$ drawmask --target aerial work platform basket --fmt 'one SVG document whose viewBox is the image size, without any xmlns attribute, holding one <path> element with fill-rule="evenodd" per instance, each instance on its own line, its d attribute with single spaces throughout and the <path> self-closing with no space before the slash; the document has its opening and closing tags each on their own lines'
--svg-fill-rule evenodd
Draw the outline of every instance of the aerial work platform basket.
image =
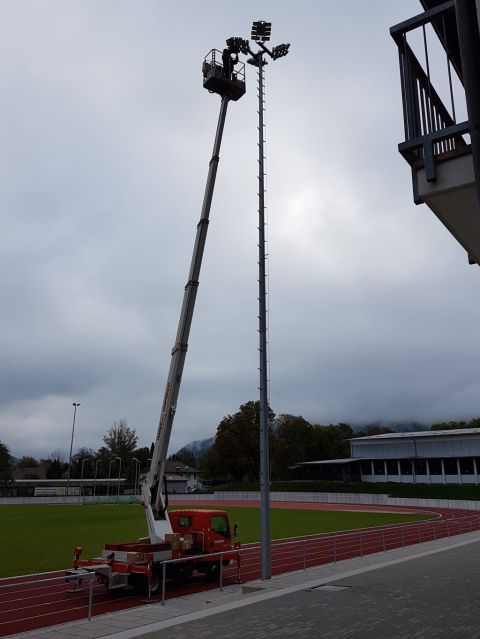
<svg viewBox="0 0 480 639">
<path fill-rule="evenodd" d="M 227 51 L 222 52 L 213 48 L 206 56 L 202 65 L 203 79 L 203 85 L 209 92 L 218 94 L 226 97 L 235 102 L 245 94 L 245 65 L 235 61 Z"/>
</svg>

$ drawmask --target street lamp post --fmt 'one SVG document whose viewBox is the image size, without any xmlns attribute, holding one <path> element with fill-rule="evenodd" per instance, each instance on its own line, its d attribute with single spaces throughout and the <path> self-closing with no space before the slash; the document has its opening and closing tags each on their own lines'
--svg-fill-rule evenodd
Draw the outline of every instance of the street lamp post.
<svg viewBox="0 0 480 639">
<path fill-rule="evenodd" d="M 67 482 L 66 495 L 69 496 L 69 489 L 71 473 L 71 464 L 72 454 L 74 435 L 76 416 L 77 407 L 81 404 L 75 402 L 72 404 L 74 407 L 73 421 L 72 430 L 71 441 L 69 459 Z"/>
<path fill-rule="evenodd" d="M 135 496 L 137 496 L 138 488 L 139 477 L 140 461 L 137 457 L 132 457 L 132 459 L 135 463 L 135 483 L 134 488 L 135 492 Z"/>
<path fill-rule="evenodd" d="M 107 497 L 109 497 L 110 482 L 111 474 L 111 467 L 114 460 L 113 458 L 112 458 L 109 463 L 108 479 L 107 484 Z"/>
<path fill-rule="evenodd" d="M 268 377 L 266 279 L 265 186 L 264 150 L 265 136 L 264 114 L 265 110 L 264 79 L 264 66 L 268 63 L 264 58 L 266 54 L 274 61 L 287 55 L 290 45 L 286 44 L 277 45 L 270 50 L 265 44 L 270 40 L 271 22 L 255 21 L 252 26 L 251 38 L 260 48 L 255 52 L 251 49 L 249 41 L 241 38 L 230 38 L 226 43 L 237 53 L 252 55 L 246 62 L 258 68 L 258 147 L 259 151 L 258 162 L 259 170 L 258 174 L 259 254 L 259 275 L 258 279 L 259 287 L 259 360 L 260 422 L 260 482 L 261 504 L 261 580 L 271 579 L 269 480 L 270 476 L 269 462 Z"/>
<path fill-rule="evenodd" d="M 96 489 L 98 470 L 98 465 L 101 460 L 99 459 L 97 459 L 95 465 L 95 469 L 94 486 L 93 495 L 95 498 L 96 494 Z"/>
<path fill-rule="evenodd" d="M 85 458 L 83 459 L 82 460 L 81 470 L 80 487 L 80 499 L 82 496 L 83 479 L 84 475 L 84 468 L 85 462 L 88 460 Z"/>
<path fill-rule="evenodd" d="M 119 460 L 118 485 L 117 490 L 117 502 L 119 502 L 120 492 L 120 486 L 121 470 L 122 462 L 121 457 L 118 456 L 115 458 Z"/>
</svg>

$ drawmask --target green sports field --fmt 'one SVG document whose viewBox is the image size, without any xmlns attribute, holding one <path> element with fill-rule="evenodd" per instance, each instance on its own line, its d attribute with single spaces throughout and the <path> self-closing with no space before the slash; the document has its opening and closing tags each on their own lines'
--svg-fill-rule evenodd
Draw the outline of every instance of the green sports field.
<svg viewBox="0 0 480 639">
<path fill-rule="evenodd" d="M 0 546 L 3 550 L 0 561 L 0 577 L 28 574 L 66 568 L 72 565 L 73 550 L 74 546 L 82 546 L 84 558 L 98 556 L 104 543 L 113 542 L 131 541 L 147 535 L 144 511 L 140 505 L 6 505 L 0 507 Z M 422 520 L 428 515 L 408 515 L 389 513 L 338 511 L 271 509 L 271 534 L 274 539 L 326 532 Z M 239 528 L 239 540 L 243 543 L 258 541 L 260 537 L 260 513 L 257 507 L 228 507 L 222 508 L 228 512 L 231 524 L 237 523 Z"/>
</svg>

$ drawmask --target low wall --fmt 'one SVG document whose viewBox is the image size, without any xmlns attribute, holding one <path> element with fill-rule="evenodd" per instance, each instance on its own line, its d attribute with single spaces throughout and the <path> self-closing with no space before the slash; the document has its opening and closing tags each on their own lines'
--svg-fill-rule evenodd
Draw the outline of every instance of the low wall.
<svg viewBox="0 0 480 639">
<path fill-rule="evenodd" d="M 270 501 L 328 503 L 397 506 L 404 507 L 437 508 L 480 510 L 480 501 L 436 499 L 404 498 L 390 497 L 384 494 L 338 493 L 304 492 L 283 492 L 277 491 L 270 493 Z M 77 496 L 67 497 L 12 497 L 0 498 L 0 505 L 13 504 L 52 504 L 125 503 L 140 502 L 140 496 L 127 495 L 118 497 L 117 496 L 101 497 L 85 496 L 81 498 Z M 183 501 L 188 502 L 196 501 L 200 502 L 217 501 L 260 501 L 260 491 L 223 491 L 210 494 L 178 494 L 170 495 L 170 501 L 178 503 Z"/>
<path fill-rule="evenodd" d="M 28 497 L 0 497 L 0 505 L 5 505 L 9 504 L 13 505 L 26 504 L 71 504 L 108 503 L 114 504 L 119 503 L 125 503 L 140 502 L 140 496 L 126 495 L 121 495 L 118 499 L 116 495 L 114 496 L 100 496 L 96 497 L 90 496 L 85 496 L 81 497 L 77 496 L 58 496 Z"/>
<path fill-rule="evenodd" d="M 382 494 L 340 493 L 300 492 L 283 492 L 278 491 L 270 493 L 270 501 L 330 503 L 397 506 L 412 507 L 461 509 L 474 510 L 480 510 L 480 501 L 436 499 L 404 498 L 397 498 Z M 176 502 L 183 501 L 260 501 L 260 491 L 223 491 L 211 494 L 191 495 L 193 494 L 177 495 L 170 498 Z"/>
</svg>

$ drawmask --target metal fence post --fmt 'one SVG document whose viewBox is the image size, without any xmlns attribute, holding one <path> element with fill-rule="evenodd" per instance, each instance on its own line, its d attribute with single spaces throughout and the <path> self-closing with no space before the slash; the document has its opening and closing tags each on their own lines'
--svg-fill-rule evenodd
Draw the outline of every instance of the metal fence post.
<svg viewBox="0 0 480 639">
<path fill-rule="evenodd" d="M 303 540 L 303 569 L 306 570 L 306 540 Z"/>
<path fill-rule="evenodd" d="M 88 621 L 91 621 L 92 616 L 93 598 L 93 584 L 95 576 L 95 573 L 91 573 L 91 575 L 89 581 L 89 590 L 88 611 Z"/>
<path fill-rule="evenodd" d="M 165 605 L 165 600 L 166 580 L 166 562 L 163 562 L 162 567 L 162 605 Z"/>
<path fill-rule="evenodd" d="M 433 523 L 433 535 L 435 543 L 437 541 L 436 528 L 435 523 Z"/>
<path fill-rule="evenodd" d="M 404 550 L 405 546 L 405 532 L 403 527 L 401 530 L 402 547 Z"/>
<path fill-rule="evenodd" d="M 334 536 L 333 539 L 333 544 L 334 560 L 335 565 L 337 562 L 337 557 L 336 540 L 336 536 Z"/>
<path fill-rule="evenodd" d="M 359 537 L 360 551 L 360 555 L 362 559 L 363 557 L 363 547 L 362 538 L 362 534 L 360 531 Z"/>
<path fill-rule="evenodd" d="M 385 539 L 385 532 L 382 528 L 382 540 L 383 550 L 384 554 L 386 552 Z"/>
<path fill-rule="evenodd" d="M 421 543 L 421 528 L 419 524 L 418 527 L 418 542 Z"/>
<path fill-rule="evenodd" d="M 447 537 L 449 537 L 450 536 L 449 531 L 449 522 L 447 519 L 446 523 Z"/>
<path fill-rule="evenodd" d="M 220 591 L 223 591 L 223 553 L 221 553 L 220 558 Z"/>
</svg>

